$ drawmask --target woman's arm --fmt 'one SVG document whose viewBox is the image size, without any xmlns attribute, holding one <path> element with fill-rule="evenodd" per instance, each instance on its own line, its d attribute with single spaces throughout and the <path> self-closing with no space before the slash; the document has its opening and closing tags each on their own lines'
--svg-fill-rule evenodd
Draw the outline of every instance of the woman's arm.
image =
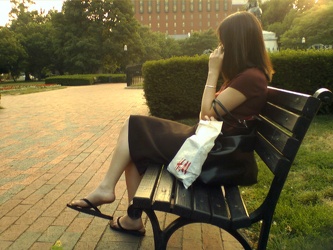
<svg viewBox="0 0 333 250">
<path fill-rule="evenodd" d="M 224 47 L 220 46 L 211 53 L 209 60 L 209 67 L 208 74 L 205 87 L 203 94 L 201 105 L 200 119 L 206 119 L 205 116 L 212 117 L 217 117 L 212 107 L 212 103 L 215 98 L 216 89 L 216 85 L 219 77 L 223 59 L 223 48 Z M 242 93 L 235 89 L 228 87 L 220 93 L 216 98 L 230 111 L 232 110 L 244 102 L 246 98 Z M 223 116 L 225 113 L 221 108 L 217 107 L 217 109 Z"/>
</svg>

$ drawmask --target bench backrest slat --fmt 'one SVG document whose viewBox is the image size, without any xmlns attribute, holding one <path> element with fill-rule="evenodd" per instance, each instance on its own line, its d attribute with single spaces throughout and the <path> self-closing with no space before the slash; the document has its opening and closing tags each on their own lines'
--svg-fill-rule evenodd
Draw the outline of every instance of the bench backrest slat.
<svg viewBox="0 0 333 250">
<path fill-rule="evenodd" d="M 282 107 L 295 113 L 301 114 L 305 116 L 313 116 L 313 114 L 317 112 L 316 105 L 317 104 L 319 100 L 318 99 L 306 94 L 290 91 L 282 89 L 278 89 L 273 87 L 268 86 L 268 97 L 267 101 L 277 106 Z M 311 104 L 313 103 L 314 105 Z"/>
<path fill-rule="evenodd" d="M 258 125 L 257 134 L 256 152 L 275 175 L 287 175 L 303 139 L 309 127 L 311 122 L 320 106 L 320 100 L 311 96 L 295 92 L 268 87 L 268 93 L 267 102 L 260 115 L 261 120 Z"/>
<path fill-rule="evenodd" d="M 262 137 L 267 138 L 267 139 L 275 148 L 281 152 L 281 154 L 285 156 L 290 159 L 294 156 L 295 151 L 298 147 L 300 142 L 296 138 L 292 137 L 286 133 L 280 128 L 268 121 L 261 117 L 262 121 L 258 127 L 257 131 L 261 134 Z"/>
</svg>

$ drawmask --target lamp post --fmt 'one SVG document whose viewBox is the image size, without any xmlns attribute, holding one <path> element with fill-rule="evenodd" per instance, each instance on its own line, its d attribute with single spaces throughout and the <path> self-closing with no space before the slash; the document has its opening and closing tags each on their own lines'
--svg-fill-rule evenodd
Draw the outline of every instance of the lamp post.
<svg viewBox="0 0 333 250">
<path fill-rule="evenodd" d="M 304 37 L 303 36 L 301 40 L 302 46 L 305 50 L 305 48 L 306 38 Z"/>
<path fill-rule="evenodd" d="M 127 57 L 128 46 L 126 44 L 123 46 L 124 56 L 124 71 L 126 71 Z"/>
<path fill-rule="evenodd" d="M 125 56 L 124 54 L 125 61 L 124 59 L 125 63 L 124 64 L 124 70 L 126 74 L 126 78 L 127 86 L 130 86 L 130 82 L 131 82 L 130 78 L 129 73 L 127 70 L 126 66 L 127 60 L 127 54 L 128 48 L 126 44 L 125 44 L 123 48 Z"/>
</svg>

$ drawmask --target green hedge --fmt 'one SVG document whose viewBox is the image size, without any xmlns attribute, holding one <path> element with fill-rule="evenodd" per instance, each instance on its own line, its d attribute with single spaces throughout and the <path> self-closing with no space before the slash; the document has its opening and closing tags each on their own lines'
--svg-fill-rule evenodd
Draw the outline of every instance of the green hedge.
<svg viewBox="0 0 333 250">
<path fill-rule="evenodd" d="M 165 60 L 153 61 L 147 62 L 143 65 L 144 87 L 144 91 L 147 103 L 151 114 L 159 117 L 173 119 L 193 117 L 199 114 L 202 94 L 207 75 L 208 65 L 208 56 L 198 56 L 196 57 L 178 57 Z"/>
<path fill-rule="evenodd" d="M 318 88 L 324 87 L 333 90 L 333 50 L 310 50 L 306 51 L 296 50 L 284 50 L 278 53 L 273 53 L 270 55 L 275 71 L 271 85 L 290 90 L 306 93 L 312 95 Z"/>
<path fill-rule="evenodd" d="M 126 82 L 126 75 L 124 74 L 93 74 L 89 75 L 67 75 L 55 76 L 49 77 L 45 79 L 45 83 L 53 83 L 60 84 L 63 86 L 73 86 L 90 85 L 98 83 L 117 83 L 122 82 L 122 83 Z"/>
<path fill-rule="evenodd" d="M 206 79 L 208 68 L 208 56 L 199 56 L 195 57 L 176 57 L 166 60 L 150 61 L 145 63 L 142 68 L 144 79 L 144 91 L 146 99 L 151 115 L 169 119 L 180 119 L 198 116 L 200 109 L 202 94 Z M 270 54 L 275 72 L 271 85 L 277 87 L 309 94 L 312 95 L 319 88 L 324 87 L 333 90 L 333 50 L 321 51 L 300 51 L 286 50 L 284 51 Z M 329 108 L 325 107 L 326 112 L 333 112 L 332 104 Z"/>
</svg>

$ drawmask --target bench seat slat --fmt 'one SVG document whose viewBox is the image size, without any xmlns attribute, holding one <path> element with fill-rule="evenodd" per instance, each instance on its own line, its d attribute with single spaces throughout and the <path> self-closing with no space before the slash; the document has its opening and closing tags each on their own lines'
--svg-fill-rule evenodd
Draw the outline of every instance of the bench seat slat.
<svg viewBox="0 0 333 250">
<path fill-rule="evenodd" d="M 210 221 L 211 219 L 211 212 L 209 198 L 210 194 L 210 190 L 208 186 L 201 185 L 199 184 L 195 184 L 197 185 L 193 185 L 193 212 L 191 218 L 195 220 L 199 220 Z"/>
<path fill-rule="evenodd" d="M 175 182 L 175 193 L 174 202 L 173 213 L 186 218 L 190 218 L 192 214 L 193 205 L 192 204 L 192 186 L 187 189 L 184 187 L 183 183 L 177 180 Z"/>
<path fill-rule="evenodd" d="M 224 195 L 220 186 L 210 186 L 209 192 L 210 196 L 209 195 L 210 200 L 212 217 L 211 219 L 211 223 L 218 226 L 222 226 L 229 227 L 230 223 L 229 218 L 230 220 L 230 215 L 229 210 L 227 207 L 226 201 Z"/>
<path fill-rule="evenodd" d="M 152 198 L 154 194 L 154 190 L 159 177 L 160 168 L 156 167 L 157 166 L 148 167 L 143 177 L 137 190 L 134 199 L 133 197 L 133 201 L 136 205 L 136 207 L 141 208 L 146 208 L 151 206 L 152 204 Z"/>
<path fill-rule="evenodd" d="M 153 209 L 159 210 L 167 212 L 170 212 L 170 208 L 172 195 L 174 178 L 167 170 L 168 169 L 164 167 L 162 171 L 155 191 L 155 195 L 153 203 Z"/>
<path fill-rule="evenodd" d="M 251 221 L 248 213 L 242 198 L 238 187 L 236 186 L 224 186 L 226 201 L 228 205 L 230 211 L 231 219 L 231 227 L 235 229 L 240 228 L 247 227 L 251 225 Z"/>
</svg>

